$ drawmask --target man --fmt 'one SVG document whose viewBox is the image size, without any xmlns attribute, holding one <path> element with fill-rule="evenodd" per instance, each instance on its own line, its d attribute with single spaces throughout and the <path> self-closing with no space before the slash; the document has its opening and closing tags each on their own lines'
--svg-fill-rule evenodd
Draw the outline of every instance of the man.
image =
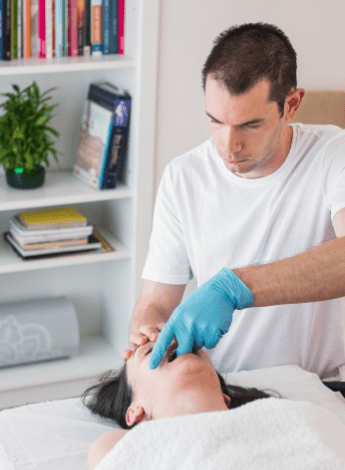
<svg viewBox="0 0 345 470">
<path fill-rule="evenodd" d="M 207 117 L 213 138 L 171 162 L 165 170 L 157 196 L 150 248 L 143 274 L 144 281 L 142 293 L 134 311 L 130 331 L 131 347 L 139 346 L 149 340 L 156 343 L 151 354 L 150 368 L 157 367 L 174 336 L 178 343 L 177 356 L 206 346 L 216 368 L 221 371 L 261 368 L 285 364 L 295 364 L 328 380 L 340 378 L 345 359 L 345 352 L 341 328 L 342 308 L 340 297 L 345 296 L 345 132 L 334 126 L 305 126 L 301 124 L 290 124 L 306 92 L 296 84 L 296 54 L 287 37 L 275 26 L 259 23 L 230 28 L 218 37 L 203 69 Z M 181 303 L 185 286 L 193 274 L 197 278 L 198 288 Z M 124 359 L 130 358 L 131 350 L 125 350 Z"/>
</svg>

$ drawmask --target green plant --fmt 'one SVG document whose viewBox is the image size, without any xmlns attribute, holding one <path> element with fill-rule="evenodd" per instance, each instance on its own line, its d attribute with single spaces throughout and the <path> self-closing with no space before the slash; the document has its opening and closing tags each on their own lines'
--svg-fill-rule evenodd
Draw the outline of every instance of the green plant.
<svg viewBox="0 0 345 470">
<path fill-rule="evenodd" d="M 20 168 L 31 170 L 36 169 L 43 161 L 49 168 L 49 153 L 53 156 L 56 161 L 58 161 L 56 149 L 54 147 L 55 142 L 51 138 L 51 134 L 57 138 L 60 134 L 48 124 L 52 117 L 52 111 L 57 105 L 48 106 L 47 102 L 53 97 L 47 96 L 54 88 L 48 90 L 41 94 L 37 85 L 35 81 L 31 85 L 21 91 L 17 85 L 12 85 L 15 93 L 2 93 L 1 95 L 7 97 L 6 101 L 0 105 L 4 109 L 4 113 L 0 118 L 0 162 L 6 170 L 9 169 L 13 170 Z"/>
</svg>

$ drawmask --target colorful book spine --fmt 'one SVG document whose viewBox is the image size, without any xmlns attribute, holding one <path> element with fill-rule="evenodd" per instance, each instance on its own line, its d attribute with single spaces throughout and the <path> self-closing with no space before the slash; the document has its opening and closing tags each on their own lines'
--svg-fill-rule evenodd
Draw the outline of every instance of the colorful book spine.
<svg viewBox="0 0 345 470">
<path fill-rule="evenodd" d="M 63 0 L 55 0 L 55 55 L 58 59 L 59 58 L 64 56 L 63 37 L 63 12 L 64 4 Z"/>
<path fill-rule="evenodd" d="M 85 0 L 77 0 L 77 12 L 78 34 L 78 55 L 81 56 L 83 55 L 84 45 L 85 23 Z"/>
<path fill-rule="evenodd" d="M 52 0 L 52 57 L 55 57 L 56 53 L 56 46 L 55 23 L 55 17 L 56 11 L 55 13 L 56 5 L 56 1 L 54 0 Z"/>
<path fill-rule="evenodd" d="M 23 13 L 23 0 L 18 0 L 17 5 L 17 58 L 21 58 L 23 57 L 22 48 L 23 43 L 22 43 L 23 23 L 22 25 Z"/>
<path fill-rule="evenodd" d="M 109 0 L 110 2 L 110 16 L 109 37 L 109 53 L 112 54 L 117 54 L 118 50 L 118 43 L 117 26 L 118 18 L 117 20 L 118 15 L 117 0 Z"/>
<path fill-rule="evenodd" d="M 53 55 L 52 50 L 52 0 L 45 0 L 45 29 L 46 51 L 46 58 L 51 59 Z"/>
<path fill-rule="evenodd" d="M 78 30 L 77 7 L 77 0 L 68 0 L 68 56 L 74 57 L 78 55 Z"/>
<path fill-rule="evenodd" d="M 3 59 L 6 60 L 11 60 L 11 0 L 3 0 Z"/>
<path fill-rule="evenodd" d="M 124 54 L 124 48 L 125 28 L 125 0 L 119 0 L 118 3 L 118 54 Z"/>
<path fill-rule="evenodd" d="M 39 57 L 42 58 L 46 58 L 46 29 L 45 31 L 46 25 L 45 3 L 45 0 L 38 0 L 38 25 L 39 47 Z"/>
<path fill-rule="evenodd" d="M 91 54 L 91 33 L 90 35 L 91 29 L 91 4 L 90 0 L 84 0 L 85 2 L 84 21 L 83 46 L 83 55 L 88 56 Z"/>
<path fill-rule="evenodd" d="M 30 0 L 30 27 L 31 31 L 30 40 L 30 52 L 32 57 L 39 57 L 40 48 L 39 27 L 39 9 L 38 0 Z"/>
<path fill-rule="evenodd" d="M 109 53 L 110 43 L 110 0 L 103 0 L 102 7 L 102 34 L 103 50 L 103 54 L 107 56 L 110 52 Z"/>
<path fill-rule="evenodd" d="M 91 0 L 91 39 L 92 55 L 101 55 L 102 53 L 102 0 Z"/>
<path fill-rule="evenodd" d="M 115 109 L 112 129 L 109 144 L 107 151 L 107 157 L 102 176 L 102 182 L 101 189 L 111 189 L 116 187 L 118 181 L 124 179 L 124 166 L 127 152 L 129 124 L 131 101 L 130 96 L 123 99 L 119 98 L 115 103 Z"/>
<path fill-rule="evenodd" d="M 31 19 L 30 0 L 24 0 L 23 3 L 23 10 L 24 8 L 23 17 L 23 57 L 28 59 L 31 55 L 30 45 L 31 39 Z"/>
<path fill-rule="evenodd" d="M 3 20 L 3 0 L 0 0 L 0 60 L 3 60 L 3 25 L 4 27 Z"/>
<path fill-rule="evenodd" d="M 11 0 L 11 59 L 15 59 L 18 57 L 17 52 L 18 52 L 17 45 L 17 34 L 18 12 L 18 0 Z"/>
</svg>

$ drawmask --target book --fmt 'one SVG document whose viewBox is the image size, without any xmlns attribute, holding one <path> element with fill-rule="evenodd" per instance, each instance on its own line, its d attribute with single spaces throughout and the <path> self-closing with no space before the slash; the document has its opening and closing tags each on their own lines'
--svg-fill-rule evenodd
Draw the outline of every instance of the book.
<svg viewBox="0 0 345 470">
<path fill-rule="evenodd" d="M 131 101 L 131 96 L 123 90 L 106 82 L 97 84 L 98 89 L 94 89 L 98 96 L 102 96 L 103 99 L 107 98 L 112 105 L 113 115 L 111 130 L 108 143 L 106 157 L 103 163 L 100 177 L 101 181 L 101 189 L 112 189 L 116 187 L 118 181 L 124 181 L 124 172 L 127 149 L 129 129 Z"/>
<path fill-rule="evenodd" d="M 0 60 L 3 60 L 3 25 L 4 27 L 3 20 L 3 16 L 4 18 L 3 11 L 3 0 L 0 0 Z"/>
<path fill-rule="evenodd" d="M 68 0 L 68 22 L 67 20 L 68 25 L 67 29 L 68 33 L 68 56 L 74 57 L 78 56 L 78 23 L 77 0 Z"/>
<path fill-rule="evenodd" d="M 68 207 L 64 208 L 57 208 L 44 210 L 21 212 L 14 216 L 17 221 L 29 230 L 38 230 L 52 228 L 60 228 L 84 226 L 87 226 L 87 219 L 73 207 Z"/>
<path fill-rule="evenodd" d="M 110 10 L 109 15 L 110 19 L 109 32 L 109 53 L 112 54 L 117 54 L 118 48 L 117 22 L 118 8 L 118 4 L 117 0 L 109 0 L 110 4 Z"/>
<path fill-rule="evenodd" d="M 125 26 L 125 0 L 118 0 L 118 54 L 124 54 L 124 50 Z"/>
<path fill-rule="evenodd" d="M 111 0 L 103 0 L 102 5 L 102 32 L 103 54 L 107 56 L 110 52 L 109 53 L 110 43 L 110 6 L 109 1 Z"/>
<path fill-rule="evenodd" d="M 103 47 L 102 42 L 102 0 L 91 0 L 91 45 L 92 55 L 101 55 Z"/>
<path fill-rule="evenodd" d="M 30 0 L 23 0 L 23 58 L 29 58 L 31 55 L 30 45 L 31 39 L 31 11 Z"/>
<path fill-rule="evenodd" d="M 23 0 L 18 0 L 17 5 L 17 58 L 22 58 L 22 37 L 23 27 L 22 23 L 23 15 Z"/>
<path fill-rule="evenodd" d="M 90 32 L 91 28 L 91 4 L 90 0 L 84 0 L 85 4 L 84 17 L 84 22 L 83 43 L 83 55 L 88 56 L 91 54 L 91 36 Z"/>
<path fill-rule="evenodd" d="M 53 47 L 52 38 L 53 34 L 52 25 L 53 20 L 52 17 L 52 0 L 44 0 L 45 2 L 45 35 L 46 53 L 45 58 L 50 59 L 53 57 Z"/>
<path fill-rule="evenodd" d="M 30 26 L 31 30 L 30 43 L 31 57 L 39 57 L 40 46 L 39 29 L 39 11 L 38 0 L 30 0 Z"/>
<path fill-rule="evenodd" d="M 64 0 L 55 0 L 55 57 L 59 58 L 64 56 L 63 30 L 63 18 Z"/>
<path fill-rule="evenodd" d="M 78 27 L 77 25 L 78 33 L 78 55 L 82 57 L 84 50 L 84 45 L 85 23 L 85 0 L 77 0 L 77 21 Z"/>
<path fill-rule="evenodd" d="M 17 57 L 17 33 L 18 11 L 18 0 L 11 0 L 11 59 L 16 59 Z"/>
<path fill-rule="evenodd" d="M 46 25 L 45 4 L 45 0 L 38 0 L 38 26 L 39 48 L 39 57 L 42 58 L 46 58 L 46 30 L 45 32 Z"/>
<path fill-rule="evenodd" d="M 3 60 L 11 60 L 11 0 L 3 0 Z"/>
<path fill-rule="evenodd" d="M 56 241 L 84 238 L 92 234 L 94 226 L 90 225 L 85 226 L 68 228 L 46 229 L 36 230 L 29 230 L 25 227 L 12 216 L 9 223 L 9 231 L 20 244 Z"/>
<path fill-rule="evenodd" d="M 6 241 L 10 244 L 21 257 L 26 258 L 51 255 L 57 255 L 62 254 L 79 252 L 86 251 L 102 251 L 102 242 L 95 236 L 93 234 L 89 236 L 86 244 L 69 246 L 63 246 L 54 248 L 50 248 L 30 250 L 25 250 L 17 243 L 9 232 L 5 232 L 4 236 Z"/>
<path fill-rule="evenodd" d="M 92 92 L 93 88 L 91 84 L 87 99 L 85 103 L 80 133 L 76 159 L 72 174 L 86 184 L 96 189 L 101 189 L 102 181 L 102 169 L 106 158 L 108 145 L 112 126 L 113 114 L 113 107 L 106 101 L 100 99 Z"/>
<path fill-rule="evenodd" d="M 16 238 L 13 233 L 10 232 L 10 234 L 19 245 L 25 250 L 39 250 L 51 248 L 58 248 L 66 246 L 73 247 L 75 246 L 84 245 L 88 243 L 88 238 L 68 240 L 64 240 L 47 242 L 41 242 L 25 244 L 19 242 Z"/>
</svg>

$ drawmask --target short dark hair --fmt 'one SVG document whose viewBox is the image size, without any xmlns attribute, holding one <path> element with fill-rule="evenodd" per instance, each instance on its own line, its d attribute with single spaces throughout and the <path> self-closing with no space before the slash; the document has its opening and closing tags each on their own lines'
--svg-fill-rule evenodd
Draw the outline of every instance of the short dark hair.
<svg viewBox="0 0 345 470">
<path fill-rule="evenodd" d="M 259 80 L 266 79 L 271 83 L 270 100 L 277 102 L 280 114 L 283 115 L 285 100 L 290 91 L 297 88 L 297 56 L 295 51 L 286 35 L 276 26 L 264 23 L 249 23 L 239 26 L 234 26 L 224 31 L 215 39 L 213 47 L 204 65 L 202 72 L 202 84 L 205 91 L 207 77 L 210 76 L 224 85 L 231 95 L 239 95 L 250 90 Z"/>
<path fill-rule="evenodd" d="M 85 391 L 83 395 L 84 404 L 95 414 L 97 414 L 105 418 L 109 418 L 113 420 L 124 429 L 130 429 L 126 421 L 126 413 L 132 401 L 133 396 L 133 392 L 127 378 L 126 364 L 118 371 L 109 371 L 102 375 L 98 384 L 92 386 Z M 234 385 L 228 385 L 220 374 L 217 373 L 223 393 L 229 396 L 231 400 L 228 406 L 229 409 L 235 408 L 255 400 L 272 396 L 281 396 L 275 392 L 270 391 L 270 394 L 265 391 L 254 388 L 246 388 Z"/>
</svg>

